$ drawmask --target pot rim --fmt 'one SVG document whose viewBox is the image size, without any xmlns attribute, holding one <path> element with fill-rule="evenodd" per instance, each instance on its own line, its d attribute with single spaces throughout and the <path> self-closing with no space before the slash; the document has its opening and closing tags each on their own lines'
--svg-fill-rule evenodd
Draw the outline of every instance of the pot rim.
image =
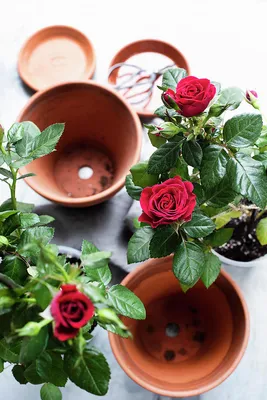
<svg viewBox="0 0 267 400">
<path fill-rule="evenodd" d="M 141 123 L 136 112 L 120 94 L 110 87 L 91 80 L 87 81 L 79 80 L 77 81 L 67 82 L 58 84 L 37 92 L 31 97 L 21 111 L 16 119 L 17 122 L 22 122 L 22 117 L 26 110 L 41 99 L 40 98 L 49 94 L 55 90 L 56 91 L 68 86 L 93 87 L 107 92 L 116 97 L 116 99 L 122 102 L 131 116 L 135 127 L 136 137 L 136 145 L 133 151 L 133 158 L 132 165 L 136 164 L 139 161 L 141 150 L 143 132 Z M 125 171 L 125 174 L 115 183 L 105 190 L 97 194 L 91 196 L 75 198 L 70 198 L 52 193 L 48 195 L 45 190 L 36 187 L 35 182 L 29 177 L 24 179 L 29 186 L 36 192 L 43 197 L 51 201 L 70 207 L 80 207 L 91 206 L 105 201 L 116 194 L 124 185 L 126 176 L 129 171 Z M 27 170 L 26 165 L 18 170 L 21 175 L 25 174 Z"/>
<path fill-rule="evenodd" d="M 245 331 L 242 346 L 238 355 L 229 369 L 211 383 L 203 385 L 197 389 L 189 390 L 183 390 L 171 391 L 167 389 L 162 389 L 156 388 L 151 384 L 141 378 L 143 377 L 138 376 L 124 363 L 122 355 L 119 349 L 119 342 L 123 340 L 122 338 L 115 334 L 109 332 L 108 334 L 111 347 L 116 360 L 130 378 L 145 389 L 163 396 L 170 397 L 188 397 L 202 394 L 214 388 L 227 379 L 236 368 L 241 360 L 248 344 L 250 328 L 250 324 L 248 308 L 241 290 L 230 275 L 225 271 L 221 269 L 221 273 L 231 285 L 238 296 L 244 312 L 245 327 Z M 125 286 L 133 279 L 136 279 L 139 273 L 148 268 L 153 268 L 154 260 L 150 259 L 139 266 L 124 278 L 121 284 Z"/>
<path fill-rule="evenodd" d="M 257 266 L 260 266 L 265 259 L 267 262 L 267 254 L 256 259 L 249 261 L 241 261 L 233 260 L 222 255 L 214 250 L 211 251 L 220 259 L 220 261 L 226 265 L 229 265 L 237 267 L 245 268 L 249 268 Z"/>
<path fill-rule="evenodd" d="M 188 61 L 187 59 L 181 51 L 173 45 L 172 44 L 162 40 L 158 39 L 146 38 L 148 39 L 143 39 L 131 42 L 122 47 L 114 56 L 111 61 L 109 65 L 109 69 L 110 68 L 114 65 L 117 58 L 119 56 L 126 50 L 130 47 L 136 45 L 141 45 L 148 42 L 152 43 L 157 46 L 158 44 L 163 45 L 168 48 L 177 53 L 180 57 L 184 59 L 185 64 L 188 75 L 192 74 L 191 73 Z M 142 109 L 137 111 L 137 115 L 138 114 L 140 118 L 146 118 L 151 119 L 157 117 L 153 112 Z M 168 57 L 167 53 L 159 52 L 156 50 L 152 51 L 152 50 L 148 52 L 158 53 L 164 55 Z M 144 52 L 142 51 L 138 52 L 133 52 L 132 56 L 136 54 L 139 54 Z M 111 83 L 110 79 L 109 78 L 108 81 L 110 85 Z M 123 60 L 126 61 L 128 60 Z"/>
<path fill-rule="evenodd" d="M 67 25 L 62 25 L 50 25 L 38 30 L 29 36 L 24 43 L 19 53 L 18 58 L 17 67 L 19 75 L 24 82 L 29 87 L 33 90 L 37 92 L 47 90 L 45 89 L 41 90 L 36 86 L 29 81 L 27 77 L 24 73 L 23 63 L 22 61 L 24 53 L 30 43 L 33 39 L 46 31 L 57 29 L 66 29 L 80 35 L 87 43 L 89 48 L 91 49 L 92 55 L 92 60 L 86 72 L 88 79 L 92 78 L 95 72 L 96 66 L 96 54 L 93 45 L 91 41 L 84 33 L 77 29 L 71 26 Z"/>
</svg>

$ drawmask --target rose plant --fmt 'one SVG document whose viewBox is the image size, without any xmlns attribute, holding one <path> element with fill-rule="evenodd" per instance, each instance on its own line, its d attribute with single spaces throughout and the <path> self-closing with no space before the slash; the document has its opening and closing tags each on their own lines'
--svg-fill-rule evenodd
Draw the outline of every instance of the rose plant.
<svg viewBox="0 0 267 400">
<path fill-rule="evenodd" d="M 20 384 L 42 384 L 41 399 L 60 400 L 62 396 L 59 387 L 64 387 L 68 379 L 87 392 L 97 395 L 106 395 L 110 378 L 110 370 L 103 354 L 90 346 L 91 332 L 96 324 L 107 330 L 125 337 L 132 336 L 119 317 L 121 315 L 137 319 L 145 319 L 145 310 L 141 301 L 128 289 L 118 284 L 109 288 L 111 273 L 108 264 L 111 253 L 107 251 L 99 251 L 91 242 L 83 241 L 80 265 L 71 265 L 64 255 L 59 255 L 57 245 L 49 243 L 53 239 L 54 229 L 47 226 L 54 219 L 46 215 L 38 215 L 33 212 L 33 204 L 22 203 L 16 200 L 16 182 L 26 176 L 18 176 L 18 169 L 35 159 L 53 151 L 64 129 L 64 124 L 54 124 L 42 132 L 31 122 L 16 123 L 5 133 L 1 126 L 0 135 L 0 171 L 2 184 L 8 184 L 12 196 L 0 206 L 0 372 L 4 370 L 6 363 L 13 364 L 12 374 Z"/>
<path fill-rule="evenodd" d="M 140 201 L 142 212 L 135 224 L 137 229 L 128 244 L 128 262 L 133 263 L 143 261 L 149 258 L 159 258 L 174 253 L 173 262 L 173 271 L 185 291 L 192 287 L 200 278 L 208 288 L 218 276 L 221 264 L 217 256 L 212 252 L 212 248 L 221 246 L 230 240 L 234 230 L 226 224 L 237 217 L 248 220 L 246 235 L 251 235 L 256 224 L 257 241 L 264 247 L 267 243 L 267 220 L 266 216 L 267 194 L 267 127 L 263 125 L 261 112 L 236 115 L 226 120 L 225 112 L 237 109 L 244 99 L 259 111 L 259 101 L 256 91 L 248 91 L 245 95 L 239 88 L 233 87 L 221 90 L 220 84 L 191 76 L 186 76 L 186 71 L 176 67 L 164 73 L 161 89 L 163 105 L 154 112 L 163 121 L 157 125 L 146 125 L 151 143 L 156 149 L 149 159 L 132 167 L 131 172 L 126 179 L 126 190 L 133 199 Z"/>
</svg>

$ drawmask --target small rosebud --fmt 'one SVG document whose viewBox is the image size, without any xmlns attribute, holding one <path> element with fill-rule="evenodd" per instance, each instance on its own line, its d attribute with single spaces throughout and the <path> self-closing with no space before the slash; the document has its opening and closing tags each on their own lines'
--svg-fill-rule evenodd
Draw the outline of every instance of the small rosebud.
<svg viewBox="0 0 267 400">
<path fill-rule="evenodd" d="M 41 323 L 33 322 L 28 322 L 24 327 L 16 330 L 19 336 L 37 336 L 40 331 L 42 327 L 43 326 L 39 324 Z"/>
<path fill-rule="evenodd" d="M 252 90 L 247 90 L 246 93 L 246 101 L 250 104 L 256 109 L 260 109 L 259 104 L 257 98 L 258 100 L 258 95 L 256 91 Z"/>
<path fill-rule="evenodd" d="M 8 239 L 4 236 L 0 236 L 0 248 L 4 248 L 8 246 L 9 244 L 9 243 Z"/>
<path fill-rule="evenodd" d="M 179 108 L 175 100 L 175 93 L 172 89 L 168 89 L 167 91 L 162 94 L 162 100 L 164 104 L 167 108 L 172 108 L 176 110 L 180 109 Z"/>
</svg>

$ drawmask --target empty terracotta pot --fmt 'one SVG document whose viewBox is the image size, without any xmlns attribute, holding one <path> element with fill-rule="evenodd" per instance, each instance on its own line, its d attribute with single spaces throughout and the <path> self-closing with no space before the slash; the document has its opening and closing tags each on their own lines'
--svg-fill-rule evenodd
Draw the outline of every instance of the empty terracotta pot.
<svg viewBox="0 0 267 400">
<path fill-rule="evenodd" d="M 22 174 L 33 172 L 38 176 L 24 179 L 37 193 L 49 200 L 71 207 L 79 207 L 90 206 L 104 201 L 111 197 L 123 187 L 126 175 L 133 164 L 138 161 L 140 152 L 142 137 L 142 128 L 137 115 L 122 97 L 112 90 L 93 81 L 62 84 L 51 88 L 34 95 L 18 117 L 18 121 L 32 121 L 42 130 L 51 124 L 58 122 L 65 122 L 65 130 L 57 146 L 57 151 L 49 155 L 36 160 L 20 170 Z"/>
<path fill-rule="evenodd" d="M 217 281 L 207 290 L 201 282 L 185 294 L 181 290 L 180 286 L 172 271 L 172 259 L 169 257 L 164 259 L 150 260 L 138 267 L 123 280 L 122 284 L 134 291 L 137 296 L 143 301 L 147 311 L 147 317 L 145 321 L 135 321 L 123 317 L 123 322 L 128 326 L 133 335 L 133 340 L 125 339 L 113 334 L 109 334 L 110 343 L 115 356 L 120 365 L 133 380 L 146 389 L 164 396 L 177 397 L 187 397 L 201 394 L 217 386 L 233 372 L 243 355 L 247 345 L 249 334 L 249 319 L 246 303 L 238 287 L 227 273 L 222 271 Z"/>
</svg>

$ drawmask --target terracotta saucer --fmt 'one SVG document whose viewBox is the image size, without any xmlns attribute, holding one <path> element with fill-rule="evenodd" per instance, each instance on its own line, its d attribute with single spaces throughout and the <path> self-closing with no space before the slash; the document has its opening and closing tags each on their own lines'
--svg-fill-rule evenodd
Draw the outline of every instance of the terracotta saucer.
<svg viewBox="0 0 267 400">
<path fill-rule="evenodd" d="M 85 35 L 72 27 L 64 26 L 51 26 L 38 31 L 32 35 L 26 42 L 20 52 L 18 62 L 18 70 L 19 74 L 25 83 L 34 90 L 43 90 L 49 87 L 60 83 L 78 80 L 85 80 L 89 79 L 93 76 L 95 69 L 95 53 L 91 42 Z"/>
<path fill-rule="evenodd" d="M 143 53 L 158 53 L 158 55 L 164 56 L 169 60 L 166 60 L 165 65 L 161 65 L 161 67 L 166 66 L 170 64 L 174 64 L 178 67 L 184 68 L 190 75 L 190 70 L 188 62 L 184 56 L 177 48 L 170 44 L 166 42 L 160 40 L 152 39 L 146 39 L 130 43 L 124 47 L 115 55 L 110 64 L 109 68 L 116 64 L 127 62 L 131 62 L 133 58 L 134 57 Z M 152 103 L 145 108 L 139 108 L 136 106 L 135 108 L 141 118 L 151 118 L 155 117 L 154 110 L 161 105 L 160 98 L 159 96 L 158 102 L 156 106 L 152 108 Z M 120 69 L 115 69 L 109 76 L 108 80 L 110 84 L 114 85 L 116 84 Z M 153 88 L 157 90 L 157 85 L 161 83 L 161 78 L 160 77 Z M 153 69 L 157 70 L 158 66 L 153 63 Z M 145 65 L 138 65 L 138 66 L 143 68 Z M 137 61 L 132 63 L 137 65 Z M 149 55 L 146 58 L 148 59 Z M 150 65 L 151 67 L 151 60 Z"/>
</svg>

